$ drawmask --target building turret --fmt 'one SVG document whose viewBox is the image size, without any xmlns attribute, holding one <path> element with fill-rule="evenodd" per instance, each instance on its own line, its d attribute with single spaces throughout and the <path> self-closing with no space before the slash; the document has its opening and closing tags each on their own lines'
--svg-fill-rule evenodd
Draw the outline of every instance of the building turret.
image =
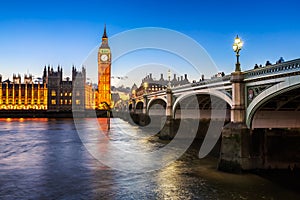
<svg viewBox="0 0 300 200">
<path fill-rule="evenodd" d="M 27 75 L 25 73 L 24 78 L 24 83 L 27 84 L 32 84 L 33 83 L 32 79 L 32 75 L 31 74 Z"/>
<path fill-rule="evenodd" d="M 182 86 L 184 84 L 186 84 L 190 83 L 187 77 L 187 74 L 184 74 L 184 79 L 185 80 L 181 81 Z"/>
<path fill-rule="evenodd" d="M 174 74 L 174 78 L 172 79 L 171 83 L 173 86 L 177 86 L 178 85 L 178 81 L 176 77 L 176 74 Z"/>
<path fill-rule="evenodd" d="M 43 78 L 43 83 L 47 83 L 47 74 L 46 65 L 44 68 L 43 75 L 42 80 Z"/>
<path fill-rule="evenodd" d="M 17 77 L 16 74 L 13 74 L 13 83 L 17 84 L 21 84 L 21 76 L 19 73 Z"/>
</svg>

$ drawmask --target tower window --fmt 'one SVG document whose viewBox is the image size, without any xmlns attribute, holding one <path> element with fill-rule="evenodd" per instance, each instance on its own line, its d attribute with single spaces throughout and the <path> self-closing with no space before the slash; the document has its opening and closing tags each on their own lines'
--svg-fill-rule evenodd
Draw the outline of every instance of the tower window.
<svg viewBox="0 0 300 200">
<path fill-rule="evenodd" d="M 54 90 L 51 91 L 51 96 L 56 96 L 56 91 Z"/>
</svg>

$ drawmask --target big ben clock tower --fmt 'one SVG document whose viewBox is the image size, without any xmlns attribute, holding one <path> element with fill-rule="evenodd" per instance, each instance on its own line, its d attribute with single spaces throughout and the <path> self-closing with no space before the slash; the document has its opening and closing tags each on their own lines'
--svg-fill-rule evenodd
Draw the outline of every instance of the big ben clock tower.
<svg viewBox="0 0 300 200">
<path fill-rule="evenodd" d="M 108 44 L 108 38 L 106 32 L 106 26 L 105 24 L 104 31 L 102 38 L 102 43 L 98 51 L 98 101 L 97 105 L 98 109 L 105 110 L 106 110 L 110 109 L 111 103 L 111 53 L 110 48 Z"/>
</svg>

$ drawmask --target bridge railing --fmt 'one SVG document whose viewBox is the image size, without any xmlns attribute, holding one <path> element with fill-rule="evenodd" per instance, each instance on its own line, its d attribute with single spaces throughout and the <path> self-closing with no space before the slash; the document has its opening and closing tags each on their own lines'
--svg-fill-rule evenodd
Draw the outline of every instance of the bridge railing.
<svg viewBox="0 0 300 200">
<path fill-rule="evenodd" d="M 192 88 L 193 87 L 195 86 L 206 85 L 214 83 L 216 83 L 220 82 L 229 81 L 231 77 L 231 75 L 226 75 L 222 77 L 220 77 L 209 79 L 206 80 L 193 83 L 191 83 Z"/>
<path fill-rule="evenodd" d="M 300 59 L 296 59 L 294 60 L 293 60 L 285 62 L 272 65 L 264 67 L 251 70 L 245 71 L 244 75 L 245 79 L 248 79 L 262 77 L 269 75 L 275 75 L 286 74 L 296 72 L 300 72 Z"/>
</svg>

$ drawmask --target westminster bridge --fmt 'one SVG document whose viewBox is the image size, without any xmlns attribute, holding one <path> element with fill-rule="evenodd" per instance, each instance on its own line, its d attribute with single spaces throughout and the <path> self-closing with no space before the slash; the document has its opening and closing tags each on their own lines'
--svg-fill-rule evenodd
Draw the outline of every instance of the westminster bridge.
<svg viewBox="0 0 300 200">
<path fill-rule="evenodd" d="M 195 118 L 199 120 L 206 119 L 223 121 L 220 137 L 221 143 L 219 168 L 230 171 L 238 169 L 243 170 L 261 168 L 293 168 L 299 166 L 300 162 L 299 151 L 300 135 L 299 131 L 300 125 L 300 59 L 297 59 L 242 72 L 237 71 L 225 76 L 174 87 L 169 86 L 165 89 L 158 91 L 150 92 L 146 90 L 142 95 L 132 97 L 125 107 L 130 113 L 143 114 L 154 116 L 165 116 L 167 125 L 174 126 L 174 120 L 179 119 L 190 119 Z M 171 126 L 163 131 L 164 136 L 174 137 L 174 131 Z"/>
</svg>

